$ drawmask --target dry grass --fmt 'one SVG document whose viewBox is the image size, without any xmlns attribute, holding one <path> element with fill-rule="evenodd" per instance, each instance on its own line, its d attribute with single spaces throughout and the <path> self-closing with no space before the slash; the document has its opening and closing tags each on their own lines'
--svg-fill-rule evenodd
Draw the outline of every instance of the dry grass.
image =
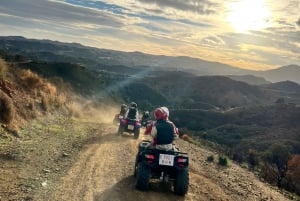
<svg viewBox="0 0 300 201">
<path fill-rule="evenodd" d="M 1 122 L 6 123 L 4 124 L 9 124 L 13 121 L 15 114 L 15 110 L 12 99 L 7 96 L 6 94 L 1 91 L 0 92 L 0 118 Z"/>
<path fill-rule="evenodd" d="M 184 141 L 191 142 L 194 140 L 187 134 L 183 134 L 181 137 Z"/>
<path fill-rule="evenodd" d="M 22 86 L 26 89 L 31 92 L 31 94 L 32 98 L 38 100 L 37 102 L 40 104 L 41 108 L 45 111 L 49 111 L 56 108 L 61 107 L 66 103 L 67 99 L 65 95 L 58 92 L 57 87 L 52 84 L 46 80 L 42 78 L 37 74 L 29 70 L 22 70 L 21 72 L 20 81 L 22 82 Z"/>
<path fill-rule="evenodd" d="M 22 70 L 21 73 L 20 79 L 22 83 L 23 86 L 27 89 L 32 90 L 36 89 L 40 89 L 44 86 L 44 82 L 42 78 L 36 74 L 29 70 Z"/>
<path fill-rule="evenodd" d="M 7 70 L 7 66 L 5 62 L 0 58 L 0 79 L 5 79 L 6 77 Z"/>
</svg>

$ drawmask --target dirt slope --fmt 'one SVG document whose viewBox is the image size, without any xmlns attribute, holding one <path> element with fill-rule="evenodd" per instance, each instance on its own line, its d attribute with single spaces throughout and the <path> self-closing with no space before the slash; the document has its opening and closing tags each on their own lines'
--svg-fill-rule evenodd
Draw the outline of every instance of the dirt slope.
<svg viewBox="0 0 300 201">
<path fill-rule="evenodd" d="M 244 169 L 232 163 L 226 168 L 219 167 L 216 163 L 210 163 L 206 162 L 206 157 L 214 153 L 212 153 L 182 140 L 175 142 L 181 151 L 188 152 L 190 157 L 190 182 L 188 194 L 184 197 L 174 195 L 171 189 L 162 188 L 159 183 L 155 183 L 151 184 L 151 190 L 146 192 L 137 191 L 135 188 L 135 179 L 133 176 L 134 161 L 138 143 L 143 137 L 141 135 L 139 140 L 135 140 L 130 135 L 116 136 L 117 127 L 112 125 L 107 125 L 99 131 L 98 136 L 88 143 L 86 149 L 80 153 L 76 161 L 66 174 L 59 180 L 48 184 L 33 200 L 50 200 L 95 201 L 130 201 L 134 200 L 161 201 L 190 201 L 225 200 L 232 201 L 247 200 L 251 201 L 262 200 L 270 200 L 281 201 L 290 200 L 274 188 L 258 180 L 256 176 Z"/>
</svg>

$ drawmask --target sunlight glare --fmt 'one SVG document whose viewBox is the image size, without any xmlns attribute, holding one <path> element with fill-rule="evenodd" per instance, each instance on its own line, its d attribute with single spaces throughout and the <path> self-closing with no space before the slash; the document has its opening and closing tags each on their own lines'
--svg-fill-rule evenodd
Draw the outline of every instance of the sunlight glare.
<svg viewBox="0 0 300 201">
<path fill-rule="evenodd" d="M 227 20 L 234 29 L 235 31 L 240 32 L 247 32 L 251 30 L 260 30 L 266 28 L 268 25 L 268 19 L 270 15 L 270 12 L 266 6 L 264 2 L 264 0 L 241 0 L 230 4 L 229 7 L 229 12 L 227 18 Z"/>
</svg>

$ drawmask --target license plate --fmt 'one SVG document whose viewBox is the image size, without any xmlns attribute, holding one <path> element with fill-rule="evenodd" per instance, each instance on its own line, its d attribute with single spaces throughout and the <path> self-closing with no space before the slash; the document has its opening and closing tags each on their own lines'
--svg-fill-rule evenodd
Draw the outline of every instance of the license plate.
<svg viewBox="0 0 300 201">
<path fill-rule="evenodd" d="M 128 129 L 130 130 L 134 130 L 134 125 L 128 125 Z"/>
<path fill-rule="evenodd" d="M 159 165 L 173 166 L 174 164 L 174 155 L 160 154 L 159 157 Z"/>
</svg>

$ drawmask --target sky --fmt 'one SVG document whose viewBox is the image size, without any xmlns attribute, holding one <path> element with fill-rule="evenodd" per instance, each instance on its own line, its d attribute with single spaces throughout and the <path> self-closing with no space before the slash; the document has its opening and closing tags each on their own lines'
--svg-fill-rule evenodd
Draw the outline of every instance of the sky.
<svg viewBox="0 0 300 201">
<path fill-rule="evenodd" d="M 22 36 L 33 39 L 47 39 L 65 42 L 75 42 L 88 46 L 129 52 L 138 51 L 150 54 L 173 56 L 188 56 L 205 60 L 223 63 L 242 68 L 256 70 L 267 70 L 293 64 L 300 65 L 300 0 L 108 0 L 99 1 L 95 0 L 0 0 L 0 36 Z"/>
</svg>

